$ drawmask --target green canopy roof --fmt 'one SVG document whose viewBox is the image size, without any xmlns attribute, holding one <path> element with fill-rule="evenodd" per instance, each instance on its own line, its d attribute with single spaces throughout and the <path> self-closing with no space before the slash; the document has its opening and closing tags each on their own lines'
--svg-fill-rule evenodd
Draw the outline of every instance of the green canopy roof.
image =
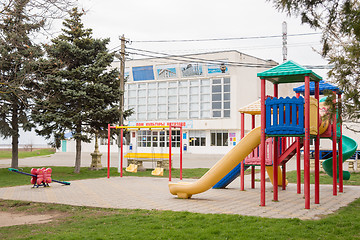
<svg viewBox="0 0 360 240">
<path fill-rule="evenodd" d="M 263 72 L 257 74 L 258 77 L 272 82 L 280 84 L 281 83 L 287 83 L 304 82 L 304 78 L 305 76 L 309 76 L 310 77 L 310 81 L 318 81 L 322 80 L 322 78 L 311 70 L 307 69 L 296 63 L 290 60 L 289 61 L 270 69 Z"/>
</svg>

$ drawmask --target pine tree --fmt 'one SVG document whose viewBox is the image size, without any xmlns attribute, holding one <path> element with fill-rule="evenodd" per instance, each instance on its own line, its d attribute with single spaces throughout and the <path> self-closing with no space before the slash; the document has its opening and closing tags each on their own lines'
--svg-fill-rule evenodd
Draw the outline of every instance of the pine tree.
<svg viewBox="0 0 360 240">
<path fill-rule="evenodd" d="M 33 113 L 33 119 L 43 128 L 37 132 L 50 138 L 53 133 L 57 142 L 64 137 L 65 131 L 71 131 L 76 142 L 76 155 L 74 172 L 79 174 L 81 161 L 81 141 L 89 142 L 92 135 L 106 129 L 108 123 L 114 123 L 118 121 L 120 116 L 119 107 L 120 88 L 119 73 L 116 69 L 109 70 L 114 57 L 114 54 L 108 52 L 106 47 L 110 39 L 94 39 L 92 36 L 92 30 L 84 28 L 81 18 L 84 13 L 75 8 L 70 12 L 70 17 L 63 22 L 62 34 L 52 40 L 52 44 L 46 47 L 47 58 L 43 60 L 42 65 L 43 72 L 45 72 L 48 80 L 43 82 L 42 87 L 46 90 L 46 95 L 36 101 L 36 107 Z"/>
<path fill-rule="evenodd" d="M 19 133 L 19 128 L 26 130 L 30 130 L 32 126 L 29 117 L 29 109 L 32 101 L 31 100 L 35 93 L 36 81 L 34 78 L 34 73 L 38 59 L 42 56 L 42 51 L 40 46 L 33 43 L 30 38 L 30 35 L 38 31 L 43 26 L 43 22 L 34 22 L 29 19 L 26 8 L 29 1 L 25 0 L 16 0 L 1 9 L 0 22 L 0 135 L 5 138 L 12 137 L 12 155 L 11 168 L 18 168 L 18 155 Z"/>
</svg>

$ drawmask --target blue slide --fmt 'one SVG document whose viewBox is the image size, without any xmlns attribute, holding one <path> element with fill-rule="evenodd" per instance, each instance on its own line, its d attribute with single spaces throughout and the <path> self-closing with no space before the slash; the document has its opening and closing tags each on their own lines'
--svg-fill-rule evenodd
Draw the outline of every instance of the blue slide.
<svg viewBox="0 0 360 240">
<path fill-rule="evenodd" d="M 240 175 L 241 163 L 240 163 L 234 168 L 224 177 L 217 183 L 212 187 L 214 188 L 224 188 L 226 187 L 234 180 Z M 249 168 L 249 166 L 245 166 L 244 171 L 248 168 Z"/>
</svg>

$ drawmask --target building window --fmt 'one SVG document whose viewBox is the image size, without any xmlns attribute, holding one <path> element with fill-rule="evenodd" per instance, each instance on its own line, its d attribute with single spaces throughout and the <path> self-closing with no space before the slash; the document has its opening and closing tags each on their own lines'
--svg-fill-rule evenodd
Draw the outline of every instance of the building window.
<svg viewBox="0 0 360 240">
<path fill-rule="evenodd" d="M 212 117 L 215 118 L 226 118 L 230 117 L 230 78 L 224 78 L 220 79 L 213 79 L 212 82 Z"/>
<path fill-rule="evenodd" d="M 211 146 L 228 146 L 228 131 L 222 131 L 214 130 L 216 131 L 211 131 Z"/>
<path fill-rule="evenodd" d="M 151 121 L 155 120 L 178 119 L 199 119 L 226 118 L 230 117 L 230 78 L 220 78 L 210 79 L 187 80 L 176 80 L 164 82 L 132 83 L 126 83 L 126 90 L 125 109 L 133 109 L 135 113 L 129 116 L 128 120 L 146 120 Z"/>
<path fill-rule="evenodd" d="M 140 147 L 169 147 L 169 131 L 162 131 L 140 130 L 142 131 L 138 131 L 137 142 L 137 146 Z M 180 147 L 180 130 L 172 130 L 172 147 Z"/>
<path fill-rule="evenodd" d="M 193 131 L 189 131 L 189 145 L 192 146 L 206 146 L 206 132 L 204 131 L 197 131 L 191 130 Z"/>
</svg>

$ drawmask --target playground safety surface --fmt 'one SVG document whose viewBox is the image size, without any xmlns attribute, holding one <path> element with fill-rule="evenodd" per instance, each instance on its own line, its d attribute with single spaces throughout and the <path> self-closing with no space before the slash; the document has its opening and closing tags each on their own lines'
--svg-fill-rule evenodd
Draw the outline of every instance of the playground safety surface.
<svg viewBox="0 0 360 240">
<path fill-rule="evenodd" d="M 320 185 L 320 204 L 314 204 L 314 189 L 311 187 L 311 210 L 304 209 L 305 203 L 302 194 L 296 194 L 296 184 L 289 184 L 286 191 L 279 190 L 279 202 L 272 202 L 272 184 L 266 183 L 266 207 L 260 207 L 260 195 L 259 182 L 254 190 L 245 184 L 246 191 L 239 191 L 239 179 L 235 180 L 227 189 L 211 189 L 203 193 L 194 195 L 191 199 L 179 199 L 168 192 L 168 178 L 130 177 L 111 177 L 110 179 L 104 178 L 72 181 L 70 186 L 53 183 L 47 188 L 31 188 L 31 185 L 12 187 L 0 188 L 0 198 L 5 199 L 64 204 L 80 206 L 86 206 L 108 208 L 135 209 L 186 211 L 200 213 L 225 214 L 234 214 L 275 218 L 319 219 L 324 215 L 330 214 L 360 197 L 360 186 L 344 186 L 344 192 L 333 197 L 332 190 L 332 185 Z M 191 179 L 184 179 L 188 182 L 195 181 Z M 172 179 L 174 183 L 180 179 Z M 250 183 L 248 178 L 245 183 Z"/>
</svg>

